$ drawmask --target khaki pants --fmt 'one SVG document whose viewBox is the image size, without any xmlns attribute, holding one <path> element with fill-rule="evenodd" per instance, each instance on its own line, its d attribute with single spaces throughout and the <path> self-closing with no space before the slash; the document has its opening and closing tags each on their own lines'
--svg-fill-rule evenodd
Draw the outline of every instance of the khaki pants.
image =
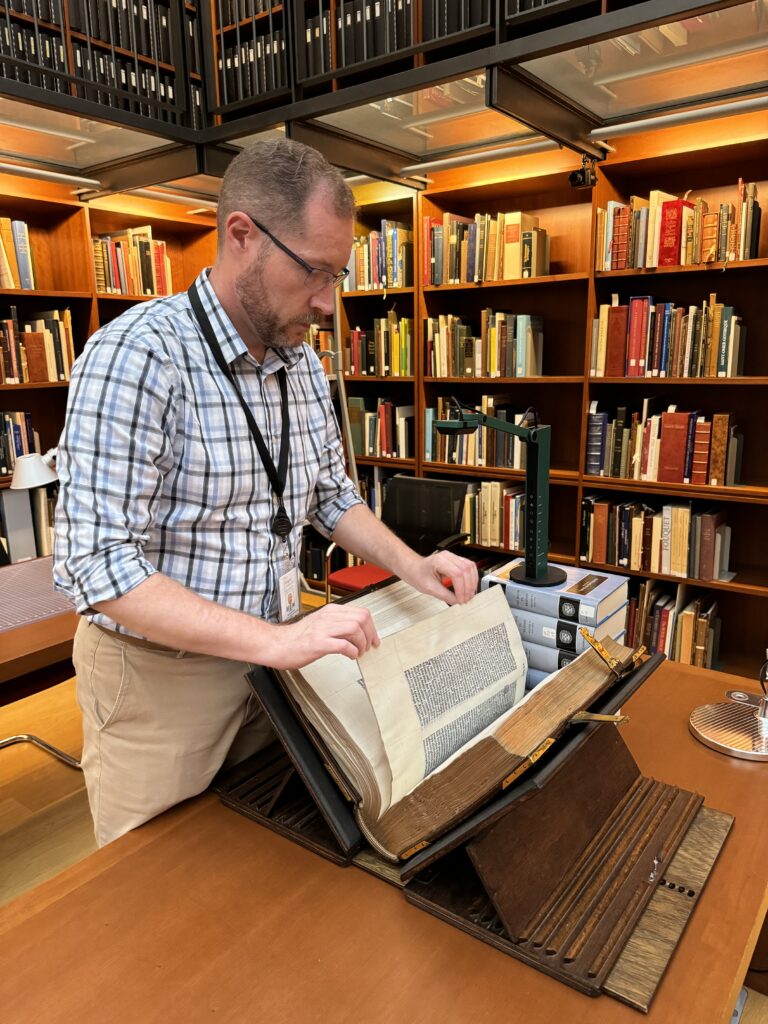
<svg viewBox="0 0 768 1024">
<path fill-rule="evenodd" d="M 181 801 L 204 791 L 223 763 L 237 763 L 269 743 L 274 735 L 244 676 L 252 666 L 220 658 L 181 652 L 148 650 L 122 641 L 82 618 L 75 637 L 73 659 L 77 675 L 77 697 L 83 716 L 84 741 L 82 763 L 97 843 L 101 847 Z"/>
</svg>

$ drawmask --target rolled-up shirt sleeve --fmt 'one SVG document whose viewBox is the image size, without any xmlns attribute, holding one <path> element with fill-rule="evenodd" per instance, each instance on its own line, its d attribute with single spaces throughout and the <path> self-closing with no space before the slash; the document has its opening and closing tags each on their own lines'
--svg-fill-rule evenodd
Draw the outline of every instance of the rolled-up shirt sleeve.
<svg viewBox="0 0 768 1024">
<path fill-rule="evenodd" d="M 154 343 L 152 330 L 132 331 L 130 321 L 118 329 L 107 327 L 97 333 L 73 368 L 65 426 L 58 446 L 57 465 L 60 487 L 55 519 L 54 578 L 56 587 L 70 598 L 79 614 L 88 613 L 101 602 L 116 599 L 136 587 L 157 570 L 145 556 L 144 550 L 153 521 L 153 511 L 165 476 L 173 466 L 174 404 L 180 382 L 172 364 Z"/>
<path fill-rule="evenodd" d="M 357 504 L 365 504 L 345 470 L 342 445 L 337 421 L 329 398 L 326 404 L 326 435 L 320 461 L 320 468 L 314 493 L 308 509 L 307 516 L 311 523 L 323 536 L 330 539 L 344 513 Z M 327 384 L 323 380 L 323 385 L 327 388 Z"/>
</svg>

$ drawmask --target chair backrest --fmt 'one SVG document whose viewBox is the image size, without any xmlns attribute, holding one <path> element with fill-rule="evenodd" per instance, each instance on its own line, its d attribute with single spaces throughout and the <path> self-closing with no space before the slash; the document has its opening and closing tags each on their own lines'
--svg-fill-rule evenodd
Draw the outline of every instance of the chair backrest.
<svg viewBox="0 0 768 1024">
<path fill-rule="evenodd" d="M 398 474 L 390 480 L 386 490 L 381 519 L 402 539 L 421 555 L 431 554 L 439 543 L 460 532 L 467 486 L 467 482 L 407 476 Z"/>
</svg>

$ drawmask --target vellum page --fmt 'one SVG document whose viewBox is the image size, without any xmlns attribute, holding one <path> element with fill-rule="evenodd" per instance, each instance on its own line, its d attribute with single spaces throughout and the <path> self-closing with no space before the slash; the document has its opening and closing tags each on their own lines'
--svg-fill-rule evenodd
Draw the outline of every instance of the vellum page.
<svg viewBox="0 0 768 1024">
<path fill-rule="evenodd" d="M 342 770 L 359 794 L 372 816 L 377 817 L 389 807 L 391 775 L 378 724 L 356 662 L 340 655 L 328 655 L 295 672 L 281 673 L 306 717 L 325 741 Z M 355 606 L 368 608 L 380 637 L 384 638 L 396 631 L 410 626 L 445 609 L 445 604 L 437 598 L 421 594 L 401 581 L 363 596 L 354 601 Z"/>
<path fill-rule="evenodd" d="M 469 603 L 444 609 L 440 614 L 385 639 L 378 649 L 371 649 L 358 661 L 378 723 L 392 778 L 390 804 L 396 803 L 457 750 L 468 745 L 521 698 L 525 687 L 526 661 L 520 637 L 502 588 L 494 587 L 475 596 Z"/>
</svg>

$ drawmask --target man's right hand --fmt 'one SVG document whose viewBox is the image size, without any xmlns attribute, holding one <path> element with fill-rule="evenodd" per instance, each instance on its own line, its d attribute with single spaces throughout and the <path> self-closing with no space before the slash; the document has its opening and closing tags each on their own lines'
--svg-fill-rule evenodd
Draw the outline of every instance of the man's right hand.
<svg viewBox="0 0 768 1024">
<path fill-rule="evenodd" d="M 298 669 L 327 654 L 339 654 L 355 660 L 372 646 L 378 647 L 380 642 L 369 611 L 365 609 L 343 604 L 328 604 L 296 621 L 272 627 L 271 643 L 261 664 L 278 669 Z"/>
</svg>

